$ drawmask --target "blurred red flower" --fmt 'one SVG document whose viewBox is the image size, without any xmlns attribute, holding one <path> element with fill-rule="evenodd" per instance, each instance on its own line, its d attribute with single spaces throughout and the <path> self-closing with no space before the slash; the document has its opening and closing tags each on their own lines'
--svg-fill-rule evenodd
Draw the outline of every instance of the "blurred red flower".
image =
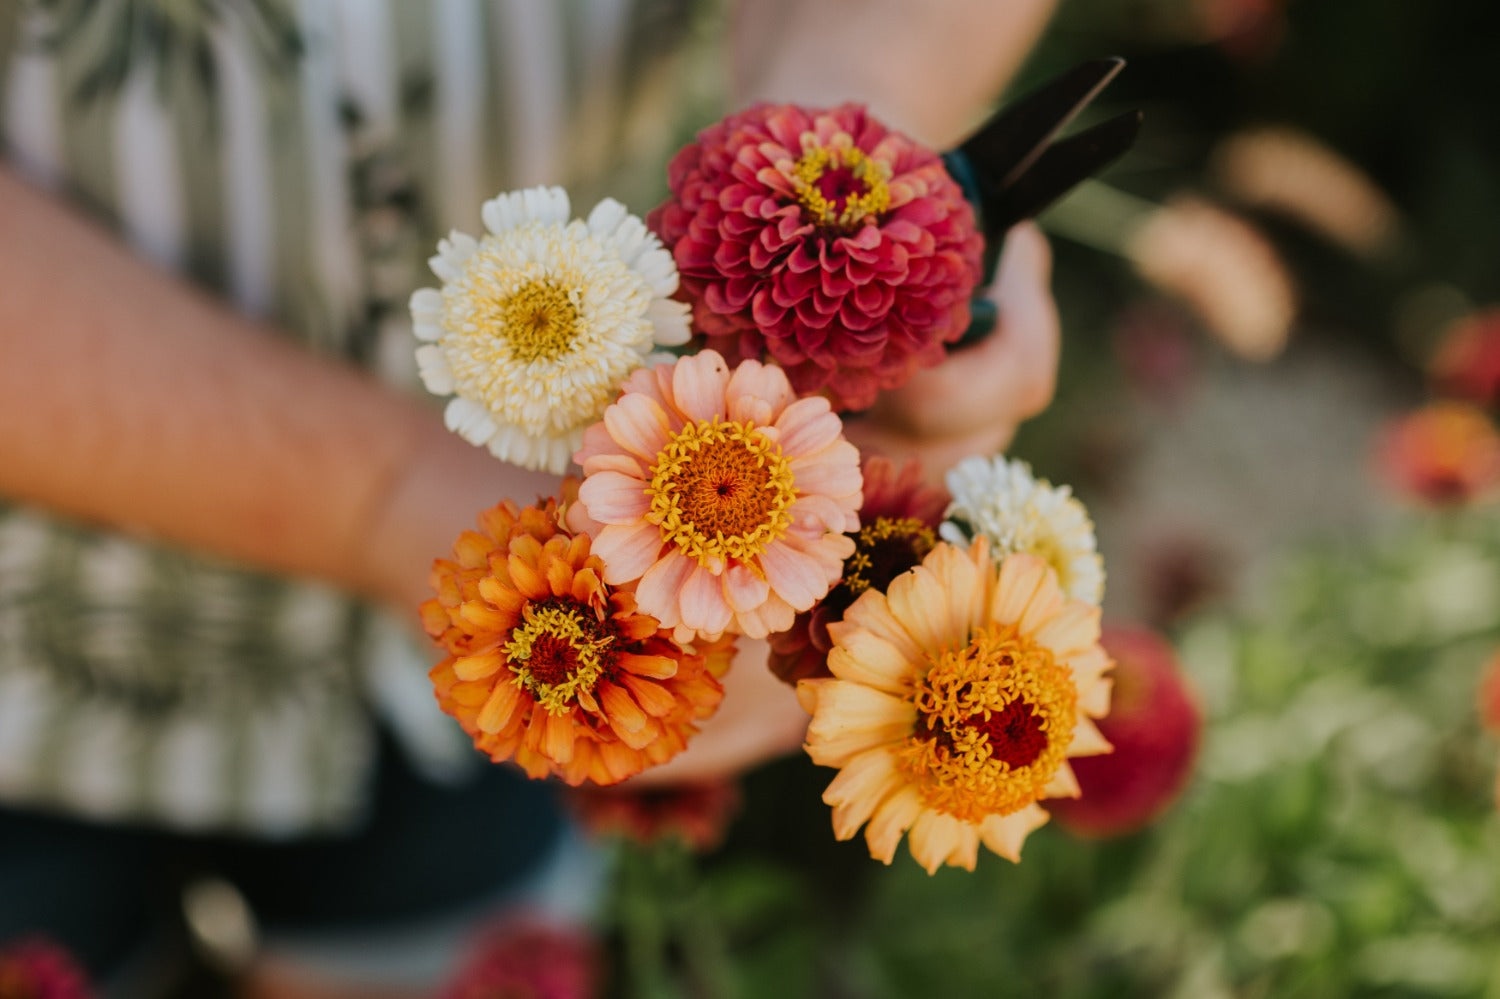
<svg viewBox="0 0 1500 999">
<path fill-rule="evenodd" d="M 600 994 L 602 981 L 602 956 L 599 944 L 581 929 L 519 920 L 504 922 L 485 931 L 476 941 L 469 958 L 452 981 L 439 993 L 439 999 L 590 999 Z"/>
<path fill-rule="evenodd" d="M 1500 306 L 1493 306 L 1465 316 L 1449 327 L 1429 364 L 1429 372 L 1440 391 L 1482 405 L 1493 405 L 1500 401 Z"/>
<path fill-rule="evenodd" d="M 59 946 L 43 938 L 33 937 L 11 942 L 0 948 L 0 999 L 91 999 L 95 994 L 84 973 L 69 953 Z"/>
<path fill-rule="evenodd" d="M 1078 798 L 1049 800 L 1048 807 L 1061 826 L 1078 835 L 1109 838 L 1134 832 L 1153 822 L 1176 800 L 1189 779 L 1201 739 L 1202 718 L 1169 643 L 1156 633 L 1136 626 L 1105 625 L 1100 643 L 1115 661 L 1113 698 L 1109 714 L 1098 721 L 1100 731 L 1114 747 L 1113 753 L 1076 759 L 1071 762 L 1082 793 Z"/>
<path fill-rule="evenodd" d="M 726 780 L 636 791 L 625 788 L 598 789 L 580 788 L 570 792 L 565 799 L 585 829 L 596 835 L 625 837 L 641 844 L 650 844 L 667 839 L 679 839 L 695 851 L 706 852 L 715 849 L 722 841 L 731 821 L 741 806 L 741 795 L 737 783 Z"/>
</svg>

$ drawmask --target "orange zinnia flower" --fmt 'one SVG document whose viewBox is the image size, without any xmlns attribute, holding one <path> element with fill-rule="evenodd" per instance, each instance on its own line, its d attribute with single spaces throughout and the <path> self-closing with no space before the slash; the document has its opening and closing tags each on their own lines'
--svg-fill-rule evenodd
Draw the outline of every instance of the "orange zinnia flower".
<svg viewBox="0 0 1500 999">
<path fill-rule="evenodd" d="M 603 583 L 603 562 L 590 552 L 590 538 L 570 533 L 560 525 L 558 501 L 551 499 L 523 510 L 508 501 L 481 514 L 478 531 L 466 531 L 456 542 L 453 559 L 435 561 L 432 578 L 437 597 L 422 604 L 423 624 L 449 655 L 430 672 L 441 708 L 458 720 L 478 748 L 498 761 L 514 758 L 534 779 L 554 773 L 570 784 L 618 782 L 681 752 L 699 722 L 717 710 L 723 691 L 704 658 L 676 643 L 655 618 L 637 611 L 634 595 Z"/>
<path fill-rule="evenodd" d="M 749 359 L 732 370 L 717 352 L 706 351 L 630 375 L 620 398 L 586 434 L 576 458 L 584 473 L 577 503 L 568 508 L 569 527 L 594 537 L 593 550 L 603 559 L 605 581 L 616 586 L 636 581 L 640 609 L 658 618 L 681 639 L 732 633 L 758 638 L 790 628 L 796 612 L 809 609 L 838 582 L 855 543 L 844 533 L 857 530 L 862 481 L 857 450 L 842 436 L 843 425 L 823 397 L 796 398 L 783 370 Z"/>
<path fill-rule="evenodd" d="M 1393 421 L 1384 431 L 1377 444 L 1376 459 L 1385 479 L 1406 496 L 1437 506 L 1458 506 L 1491 496 L 1500 485 L 1500 435 L 1486 413 L 1470 403 L 1441 400 L 1422 407 Z"/>
<path fill-rule="evenodd" d="M 863 824 L 872 856 L 888 864 L 908 828 L 910 852 L 930 874 L 945 863 L 973 869 L 980 844 L 1015 862 L 1026 836 L 1049 817 L 1037 802 L 1046 797 L 1076 797 L 1079 788 L 1066 758 L 1107 752 L 1111 748 L 1092 721 L 1108 712 L 1110 659 L 1099 644 L 1099 608 L 1062 595 L 1055 572 L 1036 556 L 1013 553 L 995 567 L 983 537 L 966 550 L 940 542 L 920 565 L 893 580 L 885 593 L 868 589 L 829 630 L 834 643 L 827 663 L 835 678 L 800 681 L 797 693 L 812 716 L 806 748 L 815 763 L 841 769 L 822 797 L 833 809 L 834 832 L 841 839 L 851 839 Z"/>
</svg>

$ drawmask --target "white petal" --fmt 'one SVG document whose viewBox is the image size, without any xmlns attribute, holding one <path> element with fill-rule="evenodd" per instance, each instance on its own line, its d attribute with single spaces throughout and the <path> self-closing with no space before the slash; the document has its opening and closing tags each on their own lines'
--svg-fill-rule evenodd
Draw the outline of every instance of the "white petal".
<svg viewBox="0 0 1500 999">
<path fill-rule="evenodd" d="M 415 355 L 421 380 L 427 389 L 435 395 L 451 395 L 455 389 L 454 377 L 443 350 L 435 344 L 424 344 L 415 350 Z"/>
</svg>

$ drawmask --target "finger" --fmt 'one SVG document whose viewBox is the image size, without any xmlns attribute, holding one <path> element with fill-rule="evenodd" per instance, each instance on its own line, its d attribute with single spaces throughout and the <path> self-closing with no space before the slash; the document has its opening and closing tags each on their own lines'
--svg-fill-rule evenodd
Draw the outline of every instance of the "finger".
<svg viewBox="0 0 1500 999">
<path fill-rule="evenodd" d="M 1045 237 L 1035 224 L 1028 222 L 1015 226 L 1008 234 L 997 277 L 988 294 L 1001 311 L 997 332 L 979 347 L 999 355 L 999 362 L 993 366 L 1001 380 L 996 389 L 1008 396 L 1011 416 L 1018 422 L 1039 414 L 1050 402 L 1054 394 L 1060 349 L 1060 324 L 1055 301 L 1051 293 L 1051 249 Z"/>
</svg>

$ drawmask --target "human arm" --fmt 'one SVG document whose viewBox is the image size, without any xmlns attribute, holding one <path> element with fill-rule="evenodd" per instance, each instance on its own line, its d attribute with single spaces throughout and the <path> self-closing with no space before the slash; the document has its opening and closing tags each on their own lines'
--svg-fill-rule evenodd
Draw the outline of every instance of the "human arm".
<svg viewBox="0 0 1500 999">
<path fill-rule="evenodd" d="M 555 489 L 556 479 L 513 469 L 448 432 L 434 411 L 330 359 L 318 357 L 140 260 L 114 238 L 0 167 L 0 428 L 0 495 L 68 516 L 211 553 L 255 568 L 321 579 L 396 606 L 414 608 L 427 594 L 427 569 L 478 513 L 504 496 L 529 497 Z"/>
</svg>

